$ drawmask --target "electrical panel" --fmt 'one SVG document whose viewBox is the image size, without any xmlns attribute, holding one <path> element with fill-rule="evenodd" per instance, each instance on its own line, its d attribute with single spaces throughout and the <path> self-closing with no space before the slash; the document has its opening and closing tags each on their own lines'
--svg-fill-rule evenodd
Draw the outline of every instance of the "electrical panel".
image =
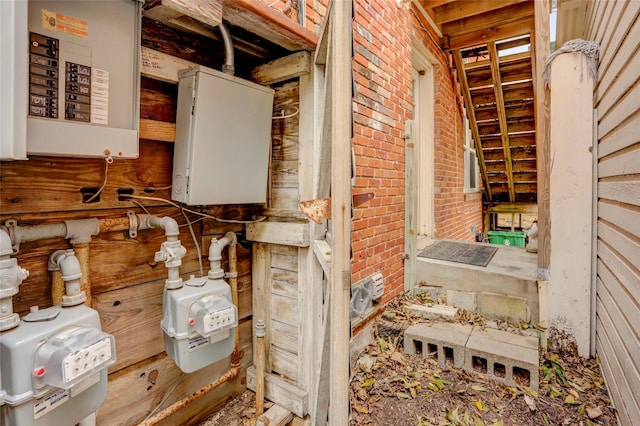
<svg viewBox="0 0 640 426">
<path fill-rule="evenodd" d="M 172 189 L 172 199 L 190 205 L 208 205 L 262 203 L 266 202 L 274 90 L 212 69 L 198 66 L 179 73 L 179 82 L 176 123 L 176 140 L 174 154 Z"/>
<path fill-rule="evenodd" d="M 160 325 L 164 332 L 165 350 L 183 372 L 190 373 L 231 355 L 235 342 L 235 328 L 238 323 L 237 307 L 232 303 L 230 286 L 221 279 L 197 278 L 192 276 L 180 289 L 164 289 L 163 302 L 164 315 Z"/>
<path fill-rule="evenodd" d="M 35 309 L 23 318 L 17 327 L 0 334 L 0 424 L 7 425 L 51 426 L 74 425 L 95 412 L 106 399 L 107 391 L 107 369 L 116 359 L 115 339 L 112 335 L 102 332 L 98 312 L 84 305 L 63 308 L 58 306 L 40 310 Z"/>
<path fill-rule="evenodd" d="M 25 62 L 26 68 L 20 63 L 15 64 L 15 68 L 22 71 L 13 73 L 14 96 L 26 99 L 26 153 L 32 155 L 138 158 L 138 150 L 141 2 L 136 0 L 86 1 L 31 0 L 27 1 L 10 0 L 15 21 L 13 28 L 3 31 L 3 35 L 14 40 L 16 62 Z M 13 136 L 21 136 L 20 121 L 13 121 Z"/>
</svg>

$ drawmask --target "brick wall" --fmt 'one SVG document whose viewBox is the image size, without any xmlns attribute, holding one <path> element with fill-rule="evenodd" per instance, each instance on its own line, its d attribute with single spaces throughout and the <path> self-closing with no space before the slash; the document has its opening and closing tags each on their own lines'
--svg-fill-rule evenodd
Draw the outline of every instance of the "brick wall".
<svg viewBox="0 0 640 426">
<path fill-rule="evenodd" d="M 464 194 L 464 166 L 461 103 L 457 96 L 448 56 L 436 45 L 437 36 L 426 31 L 408 4 L 399 9 L 395 2 L 380 0 L 356 0 L 354 4 L 354 53 L 353 70 L 355 89 L 353 105 L 354 123 L 353 145 L 356 159 L 356 174 L 353 193 L 374 192 L 375 198 L 355 210 L 352 235 L 353 249 L 352 277 L 354 283 L 380 270 L 385 278 L 385 301 L 398 294 L 404 289 L 403 274 L 405 187 L 405 155 L 403 134 L 405 121 L 411 119 L 412 103 L 412 35 L 418 38 L 439 62 L 435 67 L 435 189 L 434 201 L 437 238 L 472 240 L 471 225 L 475 223 L 478 231 L 482 230 L 481 201 L 480 194 Z"/>
</svg>

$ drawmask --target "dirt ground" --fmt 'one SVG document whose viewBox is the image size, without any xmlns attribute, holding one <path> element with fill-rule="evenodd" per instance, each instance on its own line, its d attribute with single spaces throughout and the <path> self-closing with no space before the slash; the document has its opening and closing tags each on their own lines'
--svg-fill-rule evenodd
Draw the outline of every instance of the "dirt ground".
<svg viewBox="0 0 640 426">
<path fill-rule="evenodd" d="M 577 356 L 575 350 L 549 351 L 540 358 L 540 385 L 537 391 L 521 385 L 510 387 L 489 380 L 479 373 L 471 373 L 450 367 L 439 368 L 435 360 L 418 355 L 404 355 L 401 332 L 410 324 L 427 321 L 407 315 L 403 307 L 407 302 L 416 303 L 415 299 L 400 296 L 389 303 L 382 320 L 377 324 L 375 338 L 360 357 L 350 383 L 351 425 L 414 426 L 468 425 L 473 426 L 530 425 L 561 425 L 572 426 L 617 425 L 615 411 L 611 405 L 597 359 L 587 359 Z M 199 425 L 204 426 L 220 425 L 239 426 L 255 424 L 255 395 L 248 390 L 230 402 Z M 488 326 L 484 319 L 475 314 L 462 311 L 455 320 L 481 327 Z M 519 333 L 528 326 L 498 323 L 499 328 Z"/>
</svg>

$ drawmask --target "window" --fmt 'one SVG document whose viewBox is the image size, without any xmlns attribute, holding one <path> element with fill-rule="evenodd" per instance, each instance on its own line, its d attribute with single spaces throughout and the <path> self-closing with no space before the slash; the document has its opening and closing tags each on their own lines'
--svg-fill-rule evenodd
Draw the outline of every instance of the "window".
<svg viewBox="0 0 640 426">
<path fill-rule="evenodd" d="M 474 192 L 479 190 L 478 179 L 478 162 L 475 148 L 468 121 L 465 114 L 463 122 L 464 135 L 463 139 L 464 149 L 464 188 L 465 192 Z"/>
</svg>

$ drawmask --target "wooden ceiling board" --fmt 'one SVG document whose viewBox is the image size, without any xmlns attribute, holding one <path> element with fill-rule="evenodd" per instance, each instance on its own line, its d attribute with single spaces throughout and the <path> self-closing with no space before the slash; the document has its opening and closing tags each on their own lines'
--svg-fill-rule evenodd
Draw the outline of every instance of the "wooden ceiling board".
<svg viewBox="0 0 640 426">
<path fill-rule="evenodd" d="M 434 20 L 438 25 L 491 12 L 515 4 L 530 0 L 464 0 L 462 1 L 448 2 L 440 6 L 430 7 L 427 1 L 424 8 L 433 8 L 434 12 Z"/>
<path fill-rule="evenodd" d="M 504 25 L 508 23 L 517 22 L 529 18 L 533 15 L 533 2 L 521 2 L 480 14 L 456 20 L 442 25 L 442 30 L 443 34 L 447 34 L 451 37 L 460 36 L 489 28 L 493 28 Z"/>
<path fill-rule="evenodd" d="M 484 29 L 458 36 L 448 37 L 446 44 L 447 48 L 454 50 L 483 44 L 492 41 L 502 40 L 513 37 L 529 34 L 533 31 L 535 27 L 533 17 L 522 19 L 518 21 L 503 25 Z"/>
</svg>

